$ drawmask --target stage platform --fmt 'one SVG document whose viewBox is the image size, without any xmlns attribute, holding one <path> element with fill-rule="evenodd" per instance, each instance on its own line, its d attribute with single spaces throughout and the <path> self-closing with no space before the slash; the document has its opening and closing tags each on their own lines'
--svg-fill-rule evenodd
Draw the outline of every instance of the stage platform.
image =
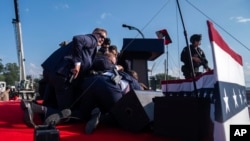
<svg viewBox="0 0 250 141">
<path fill-rule="evenodd" d="M 96 129 L 94 133 L 89 135 L 84 133 L 85 123 L 76 123 L 74 124 L 62 124 L 57 126 L 60 132 L 60 141 L 99 141 L 103 140 L 108 141 L 181 141 L 178 139 L 168 138 L 154 135 L 153 131 L 148 131 L 137 133 L 132 133 L 119 128 L 112 127 L 105 125 L 101 125 Z M 23 112 L 20 107 L 20 101 L 16 100 L 17 101 L 0 102 L 0 141 L 34 141 L 34 128 L 30 128 L 25 125 L 23 121 Z"/>
</svg>

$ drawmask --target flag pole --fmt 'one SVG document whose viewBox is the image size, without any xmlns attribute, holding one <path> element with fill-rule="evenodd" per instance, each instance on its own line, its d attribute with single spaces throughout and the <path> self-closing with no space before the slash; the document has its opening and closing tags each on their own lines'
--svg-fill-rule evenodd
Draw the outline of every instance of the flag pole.
<svg viewBox="0 0 250 141">
<path fill-rule="evenodd" d="M 184 23 L 180 7 L 179 2 L 179 0 L 176 0 L 177 2 L 178 9 L 180 14 L 181 19 L 183 28 L 184 29 L 184 33 L 186 44 L 187 48 L 188 46 L 189 52 L 189 57 L 190 59 L 189 60 L 191 65 L 192 73 L 192 77 L 194 88 L 195 96 L 197 96 L 197 88 L 195 80 L 195 74 L 193 64 L 192 57 L 191 59 L 192 55 L 191 57 L 191 51 L 190 46 L 188 42 L 187 34 Z"/>
<path fill-rule="evenodd" d="M 166 45 L 166 58 L 164 62 L 165 70 L 164 68 L 165 76 L 165 80 L 168 80 L 168 45 Z"/>
<path fill-rule="evenodd" d="M 164 59 L 164 79 L 167 80 L 168 78 L 168 44 L 171 43 L 172 43 L 172 41 L 169 35 L 167 30 L 165 29 L 161 29 L 163 30 L 156 31 L 156 34 L 159 39 L 165 38 L 164 39 L 164 44 L 166 48 L 166 51 L 163 53 L 166 53 L 166 59 Z"/>
</svg>

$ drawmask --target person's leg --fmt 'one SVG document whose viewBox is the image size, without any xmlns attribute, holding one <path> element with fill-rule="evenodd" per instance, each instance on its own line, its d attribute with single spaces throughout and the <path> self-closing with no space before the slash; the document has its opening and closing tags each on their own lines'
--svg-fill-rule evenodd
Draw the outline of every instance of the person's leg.
<svg viewBox="0 0 250 141">
<path fill-rule="evenodd" d="M 50 84 L 48 84 L 50 83 L 46 84 L 44 95 L 42 99 L 43 99 L 43 105 L 48 107 L 57 108 L 58 108 L 56 97 L 55 91 L 54 87 Z"/>
<path fill-rule="evenodd" d="M 97 109 L 97 103 L 96 99 L 95 94 L 94 94 L 99 87 L 97 86 L 99 82 L 99 80 L 97 76 L 92 76 L 94 77 L 89 77 L 85 79 L 84 80 L 81 85 L 80 87 L 81 91 L 79 95 L 81 102 L 80 100 L 80 104 L 79 108 L 80 114 L 79 118 L 85 121 L 87 121 L 85 128 L 85 133 L 88 134 L 92 133 L 94 129 L 95 129 L 99 122 L 99 120 L 101 113 L 99 109 L 98 107 Z"/>
<path fill-rule="evenodd" d="M 181 70 L 183 74 L 183 75 L 185 78 L 186 79 L 191 78 L 191 73 L 189 69 L 187 68 L 190 68 L 185 65 L 182 65 Z"/>
<path fill-rule="evenodd" d="M 46 117 L 44 121 L 44 124 L 47 125 L 55 125 L 59 123 L 60 123 L 60 121 L 67 118 L 71 116 L 71 110 L 69 109 L 64 109 L 60 111 L 52 108 L 47 108 L 47 112 L 45 117 Z"/>
<path fill-rule="evenodd" d="M 96 108 L 92 110 L 90 119 L 88 121 L 86 124 L 85 129 L 85 133 L 87 134 L 91 134 L 98 125 L 100 121 L 101 112 L 99 108 Z"/>
<path fill-rule="evenodd" d="M 67 84 L 66 78 L 58 75 L 55 75 L 55 78 L 53 83 L 54 85 L 56 95 L 56 99 L 59 111 L 60 110 L 64 110 L 62 109 L 70 108 L 73 101 L 72 90 L 72 85 L 68 83 Z"/>
<path fill-rule="evenodd" d="M 22 100 L 20 103 L 21 108 L 24 112 L 24 116 L 23 119 L 25 123 L 28 127 L 34 127 L 36 126 L 33 120 L 34 114 L 35 113 L 40 113 L 44 115 L 45 114 L 47 109 L 43 106 L 38 105 L 34 103 L 31 101 L 26 100 Z"/>
<path fill-rule="evenodd" d="M 42 99 L 43 98 L 45 93 L 47 83 L 45 78 L 44 80 L 44 75 L 43 73 L 43 78 L 41 80 L 40 79 L 38 83 L 39 87 L 38 86 L 39 99 Z"/>
<path fill-rule="evenodd" d="M 99 124 L 101 115 L 104 115 L 109 112 L 116 102 L 122 97 L 122 93 L 120 87 L 113 82 L 109 77 L 103 76 L 98 76 L 93 78 L 93 80 L 96 80 L 96 82 L 91 92 L 92 100 L 95 101 L 96 104 L 98 108 L 93 109 L 91 112 L 91 116 L 86 125 L 85 129 L 85 133 L 89 134 L 93 132 Z M 85 104 L 88 104 L 86 101 Z"/>
<path fill-rule="evenodd" d="M 58 108 L 56 97 L 55 88 L 54 84 L 55 74 L 52 72 L 50 72 L 46 70 L 44 70 L 43 73 L 44 78 L 43 79 L 44 91 L 43 89 L 44 93 L 42 98 L 43 100 L 43 105 L 48 107 L 57 108 Z"/>
<path fill-rule="evenodd" d="M 123 95 L 121 90 L 120 86 L 114 83 L 109 77 L 101 76 L 98 82 L 95 86 L 95 87 L 99 89 L 95 89 L 94 96 L 95 98 L 98 102 L 98 107 L 100 107 L 101 112 L 106 113 L 106 112 L 110 112 L 111 108 L 114 106 L 117 101 L 121 99 Z"/>
<path fill-rule="evenodd" d="M 71 111 L 70 109 L 66 109 L 60 110 L 62 111 L 52 108 L 37 104 L 32 101 L 24 100 L 22 100 L 20 104 L 21 107 L 24 111 L 24 121 L 28 127 L 35 127 L 35 122 L 34 124 L 33 118 L 35 113 L 38 114 L 43 114 L 45 117 L 44 124 L 48 125 L 51 124 L 58 124 L 61 120 L 62 119 L 67 118 L 71 115 Z"/>
</svg>

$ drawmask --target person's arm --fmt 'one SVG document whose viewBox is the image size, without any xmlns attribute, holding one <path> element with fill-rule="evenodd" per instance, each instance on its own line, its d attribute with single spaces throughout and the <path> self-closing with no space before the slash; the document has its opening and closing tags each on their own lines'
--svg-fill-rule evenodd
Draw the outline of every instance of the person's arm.
<svg viewBox="0 0 250 141">
<path fill-rule="evenodd" d="M 208 65 L 208 62 L 206 58 L 205 53 L 201 50 L 200 49 L 201 55 L 201 61 L 202 65 L 206 71 L 207 71 L 211 70 Z"/>
<path fill-rule="evenodd" d="M 72 55 L 73 58 L 74 68 L 71 70 L 74 76 L 75 79 L 78 75 L 80 70 L 82 59 L 81 52 L 82 49 L 85 45 L 85 39 L 84 35 L 80 35 L 78 36 L 74 36 L 73 39 Z"/>
<path fill-rule="evenodd" d="M 181 53 L 181 61 L 186 65 L 190 64 L 189 63 L 189 54 L 188 47 L 187 47 L 183 48 L 183 49 Z"/>
<path fill-rule="evenodd" d="M 82 53 L 84 49 L 85 48 L 89 48 L 98 46 L 95 44 L 97 44 L 97 40 L 94 36 L 94 35 L 89 34 L 87 35 L 82 35 L 74 36 L 73 39 L 72 56 L 73 58 L 74 68 L 71 70 L 74 76 L 75 79 L 78 75 L 80 71 L 82 64 L 80 63 L 84 62 L 82 56 L 83 58 Z M 90 57 L 89 59 L 91 59 Z M 84 69 L 83 67 L 82 69 Z"/>
</svg>

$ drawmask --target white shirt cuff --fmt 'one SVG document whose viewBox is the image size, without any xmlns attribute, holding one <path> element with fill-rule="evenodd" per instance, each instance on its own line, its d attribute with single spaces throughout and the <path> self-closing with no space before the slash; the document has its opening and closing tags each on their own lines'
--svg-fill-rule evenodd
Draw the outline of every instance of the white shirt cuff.
<svg viewBox="0 0 250 141">
<path fill-rule="evenodd" d="M 81 62 L 76 62 L 75 64 L 76 66 L 80 66 L 81 64 Z"/>
</svg>

